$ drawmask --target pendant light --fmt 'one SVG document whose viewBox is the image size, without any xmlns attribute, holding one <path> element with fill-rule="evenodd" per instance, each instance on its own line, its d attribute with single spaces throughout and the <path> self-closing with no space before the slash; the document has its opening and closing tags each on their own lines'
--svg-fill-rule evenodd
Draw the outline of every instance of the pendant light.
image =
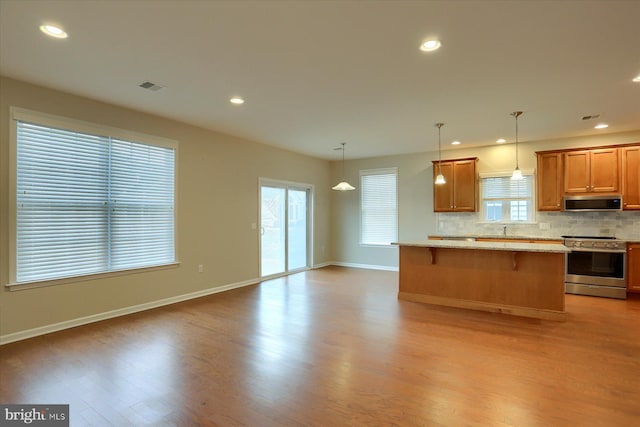
<svg viewBox="0 0 640 427">
<path fill-rule="evenodd" d="M 516 159 L 516 166 L 511 177 L 512 180 L 520 180 L 524 178 L 520 169 L 519 170 L 518 153 L 518 118 L 522 113 L 522 111 L 515 111 L 509 114 L 515 118 L 515 123 L 516 137 L 515 141 Z"/>
<path fill-rule="evenodd" d="M 438 144 L 439 152 L 438 171 L 438 175 L 437 175 L 435 180 L 435 184 L 440 185 L 447 183 L 441 171 L 441 127 L 444 126 L 444 123 L 436 123 L 435 125 L 438 129 Z"/>
<path fill-rule="evenodd" d="M 355 187 L 351 186 L 348 182 L 344 181 L 344 175 L 345 177 L 344 168 L 344 156 L 346 143 L 345 142 L 341 143 L 342 147 L 338 148 L 335 149 L 337 150 L 342 150 L 342 173 L 343 181 L 332 187 L 333 190 L 342 191 L 346 191 L 355 190 Z"/>
</svg>

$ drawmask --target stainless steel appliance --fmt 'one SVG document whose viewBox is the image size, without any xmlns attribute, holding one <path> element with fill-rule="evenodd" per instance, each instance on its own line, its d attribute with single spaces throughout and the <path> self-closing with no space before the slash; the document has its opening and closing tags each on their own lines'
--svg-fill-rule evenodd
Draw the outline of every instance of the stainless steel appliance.
<svg viewBox="0 0 640 427">
<path fill-rule="evenodd" d="M 606 297 L 622 299 L 626 299 L 626 242 L 612 237 L 577 236 L 563 236 L 565 245 L 572 251 L 566 254 L 565 265 L 565 293 Z"/>
<path fill-rule="evenodd" d="M 622 196 L 618 195 L 589 195 L 587 196 L 565 196 L 563 200 L 563 210 L 568 212 L 575 211 L 579 212 L 592 211 L 622 211 Z"/>
</svg>

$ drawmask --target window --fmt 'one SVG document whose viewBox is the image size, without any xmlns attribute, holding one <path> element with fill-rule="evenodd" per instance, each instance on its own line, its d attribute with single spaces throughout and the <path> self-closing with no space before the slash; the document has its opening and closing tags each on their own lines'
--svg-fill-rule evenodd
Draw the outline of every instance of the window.
<svg viewBox="0 0 640 427">
<path fill-rule="evenodd" d="M 24 110 L 12 109 L 15 122 L 16 159 L 15 168 L 15 272 L 11 280 L 18 284 L 175 263 L 174 208 L 175 170 L 175 142 L 153 143 L 136 141 L 109 135 L 128 132 L 82 124 L 66 119 L 57 119 Z M 73 128 L 92 128 L 93 132 L 80 131 Z M 159 139 L 145 136 L 139 139 Z M 50 126 L 48 121 L 59 126 Z"/>
<path fill-rule="evenodd" d="M 360 171 L 361 198 L 361 243 L 373 245 L 388 245 L 392 242 L 397 241 L 397 171 L 395 167 L 390 169 L 366 170 Z"/>
<path fill-rule="evenodd" d="M 482 194 L 482 216 L 484 221 L 499 222 L 533 222 L 533 174 L 523 172 L 523 180 L 511 180 L 511 175 L 484 175 L 481 178 Z"/>
</svg>

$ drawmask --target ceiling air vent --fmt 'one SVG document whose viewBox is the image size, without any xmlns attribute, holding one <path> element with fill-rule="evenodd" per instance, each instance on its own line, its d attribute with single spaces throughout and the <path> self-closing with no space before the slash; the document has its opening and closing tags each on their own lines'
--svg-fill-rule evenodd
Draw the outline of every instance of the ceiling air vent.
<svg viewBox="0 0 640 427">
<path fill-rule="evenodd" d="M 158 91 L 165 88 L 165 87 L 151 82 L 149 81 L 145 81 L 138 86 L 140 87 L 148 90 L 155 91 L 153 92 Z"/>
<path fill-rule="evenodd" d="M 588 120 L 595 119 L 600 117 L 600 114 L 594 114 L 596 115 L 591 115 L 583 116 L 582 118 L 583 122 L 584 120 Z"/>
</svg>

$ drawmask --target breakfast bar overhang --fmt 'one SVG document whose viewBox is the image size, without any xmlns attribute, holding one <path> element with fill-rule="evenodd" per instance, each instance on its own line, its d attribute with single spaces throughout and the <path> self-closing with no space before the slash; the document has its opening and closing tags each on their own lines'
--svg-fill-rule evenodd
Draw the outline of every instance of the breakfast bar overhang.
<svg viewBox="0 0 640 427">
<path fill-rule="evenodd" d="M 466 308 L 550 320 L 566 320 L 564 298 L 564 271 L 566 247 L 557 244 L 429 240 L 427 241 L 393 243 L 400 247 L 399 290 L 398 299 L 438 305 Z"/>
</svg>

